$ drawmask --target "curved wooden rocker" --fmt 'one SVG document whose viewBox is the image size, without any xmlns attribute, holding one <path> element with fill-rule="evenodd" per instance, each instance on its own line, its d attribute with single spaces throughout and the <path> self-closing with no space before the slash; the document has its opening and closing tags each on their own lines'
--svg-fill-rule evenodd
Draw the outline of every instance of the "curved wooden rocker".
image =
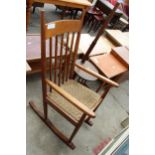
<svg viewBox="0 0 155 155">
<path fill-rule="evenodd" d="M 85 68 L 81 65 L 75 64 L 76 57 L 77 55 L 78 47 L 82 25 L 80 20 L 66 20 L 53 22 L 46 24 L 44 22 L 44 13 L 42 10 L 41 15 L 41 42 L 42 74 L 42 83 L 43 103 L 44 111 L 42 112 L 39 110 L 33 101 L 30 101 L 30 105 L 35 112 L 50 129 L 65 143 L 74 150 L 75 146 L 72 142 L 73 139 L 76 134 L 84 121 L 88 123 L 90 119 L 95 117 L 95 112 L 108 92 L 112 86 L 118 86 L 117 83 L 90 70 Z M 96 77 L 101 80 L 106 82 L 107 86 L 104 92 L 100 95 L 81 84 L 74 79 L 74 68 L 76 67 L 91 75 Z M 69 138 L 67 137 L 52 124 L 48 117 L 48 110 L 47 110 L 49 106 L 53 108 L 58 112 L 72 124 L 75 128 L 73 132 Z M 49 48 L 50 54 L 49 59 L 46 59 L 46 49 Z M 46 71 L 46 64 L 49 60 L 49 65 L 50 71 Z M 62 44 L 59 52 L 57 46 L 58 42 Z M 62 53 L 62 50 L 65 45 L 65 57 Z M 49 41 L 49 45 L 50 46 L 46 47 L 46 43 L 47 39 Z M 55 48 L 52 47 L 53 41 L 55 42 Z M 60 51 L 60 56 L 58 57 L 57 55 Z M 67 40 L 64 45 L 64 39 Z M 52 55 L 54 50 L 54 56 Z"/>
</svg>

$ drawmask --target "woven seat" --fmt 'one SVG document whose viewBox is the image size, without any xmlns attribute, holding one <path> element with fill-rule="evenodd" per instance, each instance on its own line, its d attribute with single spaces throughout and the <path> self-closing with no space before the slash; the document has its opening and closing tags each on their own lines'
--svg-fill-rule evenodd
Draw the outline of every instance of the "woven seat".
<svg viewBox="0 0 155 155">
<path fill-rule="evenodd" d="M 73 96 L 89 108 L 93 110 L 95 107 L 100 97 L 99 94 L 98 94 L 86 87 L 76 81 L 72 80 L 68 80 L 68 81 L 64 83 L 61 87 L 63 89 L 71 95 Z M 54 91 L 52 93 L 48 94 L 50 98 L 56 102 L 58 106 L 59 106 L 72 117 L 77 121 L 80 120 L 81 117 L 83 113 L 78 109 L 74 106 L 68 101 L 61 96 L 61 95 Z"/>
</svg>

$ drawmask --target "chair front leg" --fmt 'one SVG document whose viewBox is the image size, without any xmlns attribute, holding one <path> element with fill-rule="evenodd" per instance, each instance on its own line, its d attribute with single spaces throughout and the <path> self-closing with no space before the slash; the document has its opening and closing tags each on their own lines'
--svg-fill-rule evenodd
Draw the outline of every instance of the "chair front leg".
<svg viewBox="0 0 155 155">
<path fill-rule="evenodd" d="M 84 113 L 81 118 L 79 122 L 73 131 L 73 133 L 71 135 L 69 139 L 69 143 L 70 143 L 80 128 L 86 116 L 86 114 Z"/>
</svg>

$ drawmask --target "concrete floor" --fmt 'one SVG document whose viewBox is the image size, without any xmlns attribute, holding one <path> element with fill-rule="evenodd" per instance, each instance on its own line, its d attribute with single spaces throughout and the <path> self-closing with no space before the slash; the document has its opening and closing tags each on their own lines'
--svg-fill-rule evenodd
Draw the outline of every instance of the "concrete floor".
<svg viewBox="0 0 155 155">
<path fill-rule="evenodd" d="M 129 94 L 129 81 L 127 80 L 120 84 L 120 88 L 112 88 L 100 107 L 96 113 L 96 117 L 93 121 L 94 125 L 91 127 L 84 123 L 78 133 L 73 140 L 74 144 L 76 145 L 76 149 L 72 150 L 66 146 L 63 142 L 52 133 L 49 129 L 32 110 L 28 104 L 29 100 L 34 100 L 38 105 L 38 106 L 42 108 L 41 84 L 40 73 L 39 74 L 27 76 L 27 83 L 26 85 L 27 91 L 26 95 L 27 99 L 27 106 L 26 104 L 27 114 L 26 120 L 27 126 L 27 155 L 93 155 L 93 149 L 99 145 L 103 140 L 108 138 L 112 138 L 116 135 L 122 130 L 121 123 L 128 116 Z M 68 134 L 72 130 L 72 125 L 71 125 L 57 113 L 53 110 L 49 110 L 49 117 L 59 126 L 61 130 Z M 31 23 L 29 29 L 29 33 L 39 33 L 39 13 L 37 8 L 36 13 L 32 15 L 31 19 Z M 46 15 L 47 21 L 54 20 L 58 18 L 58 14 L 54 13 L 55 9 L 50 5 L 45 5 Z M 94 88 L 98 86 L 98 82 L 89 83 L 90 87 Z"/>
</svg>

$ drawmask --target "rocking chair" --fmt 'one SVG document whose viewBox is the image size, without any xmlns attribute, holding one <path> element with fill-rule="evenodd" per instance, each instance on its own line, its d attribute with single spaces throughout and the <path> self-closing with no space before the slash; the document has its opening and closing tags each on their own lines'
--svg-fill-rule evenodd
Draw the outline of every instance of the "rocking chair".
<svg viewBox="0 0 155 155">
<path fill-rule="evenodd" d="M 82 66 L 74 63 L 76 59 L 80 37 L 80 33 L 82 26 L 81 20 L 67 20 L 52 22 L 45 25 L 44 16 L 44 11 L 41 11 L 41 47 L 42 69 L 42 84 L 43 102 L 44 112 L 42 112 L 38 109 L 33 101 L 29 103 L 31 107 L 48 127 L 65 143 L 73 150 L 76 146 L 71 142 L 76 134 L 84 121 L 90 124 L 90 119 L 95 117 L 95 112 L 108 92 L 112 86 L 118 86 L 117 83 L 92 71 L 87 69 Z M 85 72 L 94 76 L 107 83 L 107 86 L 104 92 L 100 95 L 78 82 L 74 78 L 74 68 L 76 67 Z M 48 108 L 49 106 L 53 108 L 71 123 L 75 128 L 73 132 L 69 138 L 66 136 L 59 130 L 55 127 L 48 117 Z M 46 49 L 49 48 L 49 59 L 46 58 Z M 58 49 L 58 42 L 62 46 Z M 68 41 L 64 45 L 64 39 Z M 47 47 L 47 41 L 50 41 Z M 47 65 L 49 65 L 49 70 L 47 69 Z"/>
</svg>

